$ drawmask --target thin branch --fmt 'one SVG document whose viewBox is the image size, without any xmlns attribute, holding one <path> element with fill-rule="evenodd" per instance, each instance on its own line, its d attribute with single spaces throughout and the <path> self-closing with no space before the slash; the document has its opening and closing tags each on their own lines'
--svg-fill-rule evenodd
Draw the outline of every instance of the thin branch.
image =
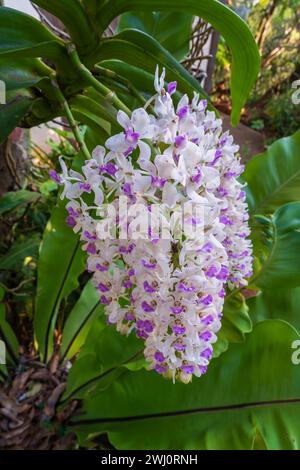
<svg viewBox="0 0 300 470">
<path fill-rule="evenodd" d="M 210 54 L 201 56 L 203 55 L 192 57 L 185 59 L 181 62 L 182 65 L 187 64 L 200 60 L 208 60 L 212 58 L 212 55 Z"/>
</svg>

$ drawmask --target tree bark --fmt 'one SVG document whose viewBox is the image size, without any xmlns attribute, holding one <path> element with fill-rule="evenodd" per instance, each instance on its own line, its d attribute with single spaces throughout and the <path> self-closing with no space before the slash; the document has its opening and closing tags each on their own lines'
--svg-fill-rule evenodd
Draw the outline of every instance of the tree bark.
<svg viewBox="0 0 300 470">
<path fill-rule="evenodd" d="M 29 148 L 29 131 L 18 128 L 17 127 L 9 137 L 0 147 L 0 197 L 7 192 L 16 190 L 22 188 L 25 181 L 26 175 L 30 167 L 30 163 L 28 158 Z"/>
</svg>

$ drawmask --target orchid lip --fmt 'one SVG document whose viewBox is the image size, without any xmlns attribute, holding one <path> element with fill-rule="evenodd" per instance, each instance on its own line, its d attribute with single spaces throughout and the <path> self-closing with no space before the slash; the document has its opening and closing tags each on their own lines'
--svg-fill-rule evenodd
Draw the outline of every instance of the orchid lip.
<svg viewBox="0 0 300 470">
<path fill-rule="evenodd" d="M 180 120 L 184 118 L 185 118 L 186 114 L 187 116 L 188 110 L 188 106 L 186 105 L 184 106 L 177 111 L 177 116 L 178 116 Z"/>
<path fill-rule="evenodd" d="M 143 301 L 141 305 L 143 310 L 147 313 L 151 313 L 155 311 L 155 308 L 151 306 L 148 302 L 144 301 Z"/>
<path fill-rule="evenodd" d="M 177 82 L 175 81 L 172 82 L 170 82 L 167 87 L 167 93 L 168 91 L 169 95 L 171 95 L 176 92 L 177 84 Z"/>
</svg>

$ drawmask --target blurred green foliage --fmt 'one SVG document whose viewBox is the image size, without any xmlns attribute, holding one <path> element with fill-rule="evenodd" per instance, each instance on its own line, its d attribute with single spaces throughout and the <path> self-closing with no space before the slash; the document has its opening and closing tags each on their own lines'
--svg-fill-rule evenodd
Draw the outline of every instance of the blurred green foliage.
<svg viewBox="0 0 300 470">
<path fill-rule="evenodd" d="M 58 167 L 58 156 L 64 154 L 68 158 L 73 158 L 76 152 L 71 142 L 73 136 L 70 132 L 52 127 L 44 150 L 32 141 L 32 149 L 30 170 L 27 176 L 27 184 L 26 189 L 22 189 L 16 192 L 6 193 L 0 200 L 0 225 L 1 229 L 0 242 L 0 285 L 5 291 L 6 304 L 9 308 L 8 313 L 9 318 L 13 319 L 13 323 L 25 326 L 34 313 L 33 300 L 36 288 L 37 263 L 41 239 L 52 210 L 56 203 L 58 186 L 49 176 L 49 170 Z M 19 331 L 22 333 L 22 326 Z M 45 151 L 46 146 L 49 150 Z"/>
<path fill-rule="evenodd" d="M 300 115 L 300 107 L 292 102 L 291 96 L 293 92 L 292 83 L 300 77 L 300 58 L 299 54 L 300 32 L 299 26 L 300 22 L 300 0 L 262 0 L 242 2 L 234 0 L 228 2 L 232 8 L 246 20 L 258 44 L 262 59 L 262 65 L 258 79 L 249 99 L 244 111 L 244 119 L 254 129 L 264 131 L 270 142 L 280 137 L 289 135 L 299 129 Z M 230 60 L 230 54 L 227 46 L 221 37 L 217 54 L 214 93 L 217 98 L 227 101 L 228 87 L 228 75 Z"/>
</svg>

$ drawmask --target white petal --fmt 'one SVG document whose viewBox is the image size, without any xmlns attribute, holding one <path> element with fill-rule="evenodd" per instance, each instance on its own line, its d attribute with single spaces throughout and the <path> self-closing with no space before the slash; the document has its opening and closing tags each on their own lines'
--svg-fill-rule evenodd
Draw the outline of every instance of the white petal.
<svg viewBox="0 0 300 470">
<path fill-rule="evenodd" d="M 143 160 L 150 160 L 151 156 L 151 150 L 149 145 L 142 141 L 139 141 L 138 145 L 140 150 L 139 158 Z"/>
<path fill-rule="evenodd" d="M 188 105 L 189 104 L 189 100 L 187 95 L 185 93 L 185 96 L 184 94 L 178 103 L 177 107 L 177 111 L 184 106 Z"/>
<path fill-rule="evenodd" d="M 131 127 L 131 121 L 129 117 L 126 113 L 121 110 L 119 110 L 117 115 L 117 119 L 120 125 L 125 129 L 127 129 Z"/>
<path fill-rule="evenodd" d="M 82 181 L 84 179 L 81 173 L 78 172 L 72 169 L 70 169 L 70 177 L 77 179 L 80 181 Z"/>
<path fill-rule="evenodd" d="M 97 186 L 95 184 L 92 189 L 95 195 L 95 197 L 94 201 L 96 205 L 100 206 L 103 202 L 104 198 L 102 190 Z"/>
<path fill-rule="evenodd" d="M 133 187 L 134 191 L 140 193 L 145 193 L 146 190 L 150 187 L 151 183 L 151 177 L 142 175 L 137 171 L 136 170 L 134 178 Z"/>
<path fill-rule="evenodd" d="M 183 157 L 182 155 L 179 157 L 178 166 L 172 173 L 173 179 L 180 182 L 181 184 L 185 186 L 187 181 L 188 176 L 186 168 L 186 165 Z"/>
<path fill-rule="evenodd" d="M 63 174 L 64 177 L 68 177 L 69 176 L 68 174 L 68 170 L 65 162 L 64 161 L 62 156 L 60 156 L 59 159 L 60 164 Z"/>
<path fill-rule="evenodd" d="M 79 188 L 79 184 L 77 183 L 73 184 L 68 182 L 65 185 L 65 187 L 61 197 L 62 199 L 65 197 L 69 199 L 76 199 L 81 196 L 81 195 L 83 191 Z"/>
<path fill-rule="evenodd" d="M 163 203 L 170 207 L 174 206 L 176 203 L 179 197 L 177 190 L 175 185 L 167 182 L 164 186 L 162 195 L 162 199 Z"/>
<path fill-rule="evenodd" d="M 165 68 L 163 67 L 162 73 L 159 80 L 159 84 L 161 89 L 163 89 L 164 85 L 165 75 Z"/>
<path fill-rule="evenodd" d="M 196 93 L 194 90 L 193 96 L 194 94 L 192 101 L 192 105 L 195 109 L 196 108 L 199 100 L 199 93 Z"/>
<path fill-rule="evenodd" d="M 187 168 L 195 169 L 196 165 L 202 161 L 202 157 L 203 157 L 202 153 L 198 146 L 192 142 L 187 142 L 187 143 L 182 153 L 183 153 L 184 158 L 187 166 L 189 167 Z"/>
<path fill-rule="evenodd" d="M 137 161 L 141 169 L 147 171 L 151 174 L 156 174 L 156 168 L 154 164 L 150 161 L 151 155 L 151 150 L 149 146 L 145 143 L 141 141 L 139 141 L 140 154 L 138 159 Z"/>
<path fill-rule="evenodd" d="M 164 154 L 165 155 L 157 155 L 155 158 L 155 165 L 157 169 L 158 175 L 159 177 L 168 179 L 172 177 L 172 174 L 175 169 L 176 171 L 176 166 L 174 161 L 172 157 L 168 155 Z"/>
<path fill-rule="evenodd" d="M 99 146 L 96 146 L 92 153 L 92 158 L 93 158 L 98 162 L 96 163 L 102 164 L 103 162 L 104 157 L 106 152 L 105 148 L 103 146 L 97 145 Z"/>
<path fill-rule="evenodd" d="M 220 176 L 219 171 L 214 168 L 208 167 L 203 167 L 203 171 L 206 189 L 212 190 L 218 188 L 220 184 Z"/>
<path fill-rule="evenodd" d="M 157 64 L 155 74 L 154 86 L 155 90 L 159 93 L 160 92 L 159 83 L 159 67 Z"/>
<path fill-rule="evenodd" d="M 188 196 L 193 202 L 202 204 L 207 204 L 207 200 L 208 199 L 204 198 L 198 194 L 197 193 L 194 189 L 192 184 L 188 184 L 186 187 L 186 191 Z"/>
<path fill-rule="evenodd" d="M 107 140 L 105 144 L 107 148 L 114 151 L 119 153 L 123 153 L 128 147 L 130 145 L 126 141 L 124 133 L 120 133 L 111 137 Z"/>
<path fill-rule="evenodd" d="M 150 120 L 148 115 L 144 108 L 138 108 L 133 111 L 131 120 L 134 130 L 140 134 L 144 134 L 147 130 L 147 128 L 150 124 Z"/>
</svg>

